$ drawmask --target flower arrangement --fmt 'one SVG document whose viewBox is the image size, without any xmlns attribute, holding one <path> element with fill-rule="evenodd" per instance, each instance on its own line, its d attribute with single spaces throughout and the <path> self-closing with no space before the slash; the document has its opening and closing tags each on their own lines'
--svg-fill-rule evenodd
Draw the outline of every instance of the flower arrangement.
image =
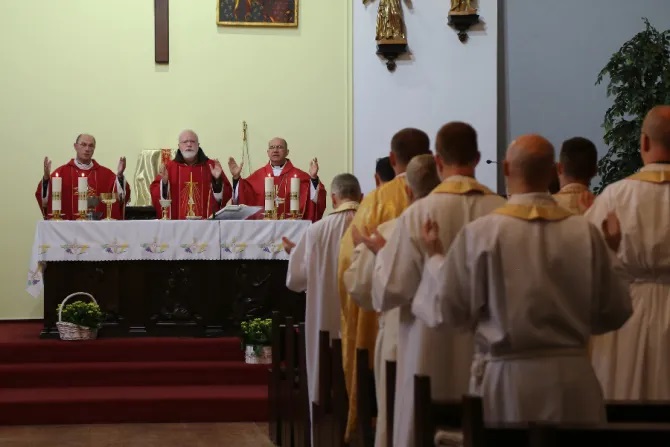
<svg viewBox="0 0 670 447">
<path fill-rule="evenodd" d="M 259 346 L 269 346 L 271 343 L 271 337 L 272 319 L 267 319 L 256 318 L 248 321 L 241 322 L 242 338 L 244 345 Z"/>
<path fill-rule="evenodd" d="M 62 308 L 62 321 L 71 323 L 76 325 L 93 329 L 99 329 L 105 318 L 104 314 L 101 310 L 97 303 L 77 301 L 64 305 L 59 303 L 57 311 L 60 312 Z"/>
</svg>

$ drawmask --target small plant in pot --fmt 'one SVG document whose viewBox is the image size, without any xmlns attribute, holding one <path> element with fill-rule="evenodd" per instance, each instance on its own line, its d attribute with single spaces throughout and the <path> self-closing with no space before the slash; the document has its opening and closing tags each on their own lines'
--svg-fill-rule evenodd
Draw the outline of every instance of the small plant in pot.
<svg viewBox="0 0 670 447">
<path fill-rule="evenodd" d="M 105 315 L 91 295 L 83 293 L 77 293 L 69 296 L 58 306 L 59 321 L 57 323 L 59 333 L 62 340 L 91 340 L 97 338 L 97 332 L 105 319 Z M 82 295 L 90 298 L 92 302 L 77 301 L 69 303 L 66 301 L 78 295 Z"/>
<path fill-rule="evenodd" d="M 242 341 L 245 352 L 245 362 L 251 364 L 267 364 L 271 363 L 272 354 L 271 349 L 271 335 L 272 319 L 267 319 L 256 318 L 241 323 Z"/>
</svg>

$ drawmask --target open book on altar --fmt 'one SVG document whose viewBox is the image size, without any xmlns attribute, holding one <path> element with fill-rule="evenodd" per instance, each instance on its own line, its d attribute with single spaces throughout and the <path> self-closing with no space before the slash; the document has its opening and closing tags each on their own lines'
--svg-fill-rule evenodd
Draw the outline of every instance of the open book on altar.
<svg viewBox="0 0 670 447">
<path fill-rule="evenodd" d="M 212 219 L 215 220 L 245 220 L 250 217 L 262 210 L 263 208 L 259 206 L 235 205 L 227 205 L 227 206 L 215 213 Z"/>
</svg>

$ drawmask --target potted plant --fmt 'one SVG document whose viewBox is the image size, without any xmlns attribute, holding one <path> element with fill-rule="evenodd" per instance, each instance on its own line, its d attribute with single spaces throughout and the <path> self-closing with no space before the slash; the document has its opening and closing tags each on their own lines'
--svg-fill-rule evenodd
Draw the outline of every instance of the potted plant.
<svg viewBox="0 0 670 447">
<path fill-rule="evenodd" d="M 596 85 L 600 84 L 608 76 L 607 97 L 614 96 L 614 103 L 606 112 L 603 125 L 605 130 L 604 141 L 609 147 L 608 153 L 598 162 L 598 172 L 600 176 L 600 183 L 594 190 L 598 194 L 609 184 L 630 176 L 643 166 L 639 151 L 639 140 L 643 119 L 653 106 L 670 103 L 670 31 L 658 31 L 644 18 L 646 29 L 628 41 L 612 56 L 607 64 L 598 75 Z"/>
<path fill-rule="evenodd" d="M 272 356 L 271 345 L 271 337 L 272 319 L 267 319 L 256 318 L 241 323 L 242 339 L 245 352 L 245 363 L 254 364 L 267 364 L 271 363 Z"/>
<path fill-rule="evenodd" d="M 57 308 L 59 318 L 57 325 L 61 340 L 89 340 L 96 339 L 98 330 L 105 319 L 104 314 L 95 300 L 92 295 L 82 292 L 78 292 L 67 296 Z M 77 301 L 67 304 L 67 300 L 80 295 L 91 298 L 92 302 Z"/>
</svg>

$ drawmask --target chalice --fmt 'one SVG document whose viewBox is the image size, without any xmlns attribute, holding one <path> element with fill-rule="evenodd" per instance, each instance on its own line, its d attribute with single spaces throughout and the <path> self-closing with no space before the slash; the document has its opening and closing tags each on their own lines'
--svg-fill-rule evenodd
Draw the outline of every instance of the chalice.
<svg viewBox="0 0 670 447">
<path fill-rule="evenodd" d="M 111 210 L 112 206 L 117 200 L 117 193 L 101 193 L 100 196 L 101 201 L 106 205 L 106 218 L 103 220 L 116 220 L 111 217 Z"/>
<path fill-rule="evenodd" d="M 159 202 L 161 206 L 162 210 L 162 216 L 161 220 L 167 220 L 169 219 L 168 214 L 168 209 L 170 208 L 171 204 L 171 199 L 160 199 Z"/>
</svg>

